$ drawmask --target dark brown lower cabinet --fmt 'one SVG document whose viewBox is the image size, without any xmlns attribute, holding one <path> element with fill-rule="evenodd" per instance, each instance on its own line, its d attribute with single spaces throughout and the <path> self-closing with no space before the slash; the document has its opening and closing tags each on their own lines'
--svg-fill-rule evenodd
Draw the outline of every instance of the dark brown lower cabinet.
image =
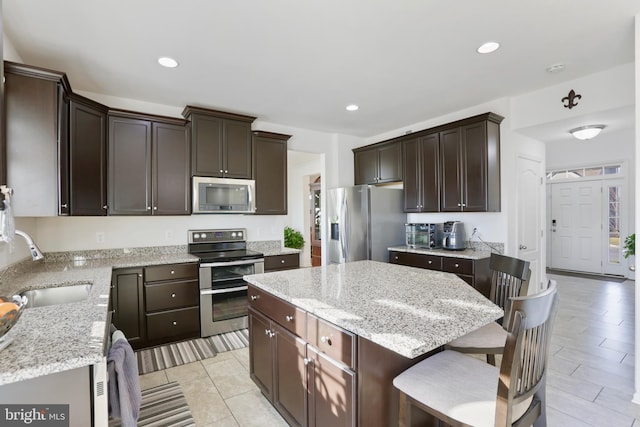
<svg viewBox="0 0 640 427">
<path fill-rule="evenodd" d="M 306 343 L 301 339 L 253 309 L 249 309 L 250 349 L 250 373 L 251 377 L 263 393 L 290 425 L 297 426 L 307 426 L 306 414 L 307 412 L 305 359 Z"/>
<path fill-rule="evenodd" d="M 138 349 L 200 336 L 200 328 L 198 266 L 195 262 L 183 264 L 171 264 L 151 266 L 142 268 L 115 269 L 112 274 L 111 304 L 113 311 L 112 321 L 115 327 L 122 330 L 133 348 Z"/>
<path fill-rule="evenodd" d="M 344 365 L 335 361 L 312 346 L 307 345 L 307 363 L 309 375 L 308 385 L 309 393 L 309 427 L 318 427 L 327 426 L 344 427 L 356 425 L 356 394 L 357 388 L 356 373 Z"/>
<path fill-rule="evenodd" d="M 489 258 L 472 259 L 407 252 L 393 251 L 389 251 L 389 262 L 391 263 L 446 272 L 454 273 L 489 299 L 490 293 L 491 281 L 491 272 L 489 268 Z"/>
<path fill-rule="evenodd" d="M 297 252 L 292 254 L 286 254 L 266 256 L 264 258 L 264 271 L 267 272 L 284 270 L 295 269 L 299 268 L 299 260 L 300 256 Z"/>
<path fill-rule="evenodd" d="M 398 394 L 392 386 L 393 378 L 412 365 L 441 350 L 440 348 L 416 358 L 410 359 L 345 330 L 251 285 L 249 289 L 249 334 L 250 376 L 267 398 L 290 425 L 316 427 L 396 427 L 398 419 Z M 432 419 L 418 414 L 415 418 L 423 426 L 436 426 Z"/>
<path fill-rule="evenodd" d="M 130 269 L 118 269 L 113 271 L 112 275 L 111 302 L 113 311 L 112 322 L 116 328 L 123 332 L 134 349 L 142 347 L 144 341 L 146 336 L 146 325 L 144 319 L 144 300 L 143 271 L 140 267 Z"/>
</svg>

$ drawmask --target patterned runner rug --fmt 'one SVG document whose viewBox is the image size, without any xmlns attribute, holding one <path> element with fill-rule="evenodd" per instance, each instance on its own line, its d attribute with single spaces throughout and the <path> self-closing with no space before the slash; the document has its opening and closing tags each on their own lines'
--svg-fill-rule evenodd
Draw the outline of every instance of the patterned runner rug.
<svg viewBox="0 0 640 427">
<path fill-rule="evenodd" d="M 156 427 L 164 427 L 168 426 L 179 427 L 196 426 L 185 397 L 177 381 L 166 384 L 142 391 L 142 401 L 137 426 Z M 120 420 L 109 420 L 109 427 L 121 427 Z"/>
<path fill-rule="evenodd" d="M 213 357 L 218 353 L 243 348 L 248 346 L 248 329 L 226 333 L 205 338 L 199 338 L 171 344 L 136 351 L 139 375 L 141 375 L 168 368 Z"/>
</svg>

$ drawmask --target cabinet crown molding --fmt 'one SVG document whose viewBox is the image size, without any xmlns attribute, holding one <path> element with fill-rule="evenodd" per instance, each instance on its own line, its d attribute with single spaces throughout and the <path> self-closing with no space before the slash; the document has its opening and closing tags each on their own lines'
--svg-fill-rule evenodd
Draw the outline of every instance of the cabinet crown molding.
<svg viewBox="0 0 640 427">
<path fill-rule="evenodd" d="M 220 118 L 229 119 L 247 122 L 251 123 L 256 120 L 256 117 L 234 113 L 216 110 L 200 107 L 188 105 L 183 110 L 182 114 L 185 119 L 190 120 L 190 116 L 193 114 L 200 114 L 212 116 Z"/>
</svg>

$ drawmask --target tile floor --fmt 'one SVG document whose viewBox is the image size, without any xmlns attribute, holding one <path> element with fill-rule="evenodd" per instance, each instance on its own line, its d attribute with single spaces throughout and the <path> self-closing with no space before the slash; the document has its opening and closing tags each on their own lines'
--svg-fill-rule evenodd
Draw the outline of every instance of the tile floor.
<svg viewBox="0 0 640 427">
<path fill-rule="evenodd" d="M 640 427 L 640 405 L 631 403 L 634 386 L 634 281 L 620 283 L 558 275 L 550 275 L 558 284 L 560 299 L 558 315 L 553 334 L 547 385 L 548 427 L 574 427 L 591 426 Z M 250 379 L 248 371 L 249 358 L 247 348 L 219 354 L 214 358 L 141 376 L 142 387 L 147 388 L 171 381 L 179 381 L 198 427 L 244 427 L 287 426 L 285 422 L 264 398 Z"/>
</svg>

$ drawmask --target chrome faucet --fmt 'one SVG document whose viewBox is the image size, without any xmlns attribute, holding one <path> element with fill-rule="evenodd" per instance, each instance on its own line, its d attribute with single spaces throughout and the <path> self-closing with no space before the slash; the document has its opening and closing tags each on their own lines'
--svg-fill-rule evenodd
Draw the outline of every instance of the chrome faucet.
<svg viewBox="0 0 640 427">
<path fill-rule="evenodd" d="M 25 232 L 21 231 L 22 230 L 15 229 L 15 234 L 20 236 L 24 238 L 28 245 L 33 261 L 44 259 L 44 256 L 40 250 L 34 242 L 30 235 Z"/>
</svg>

